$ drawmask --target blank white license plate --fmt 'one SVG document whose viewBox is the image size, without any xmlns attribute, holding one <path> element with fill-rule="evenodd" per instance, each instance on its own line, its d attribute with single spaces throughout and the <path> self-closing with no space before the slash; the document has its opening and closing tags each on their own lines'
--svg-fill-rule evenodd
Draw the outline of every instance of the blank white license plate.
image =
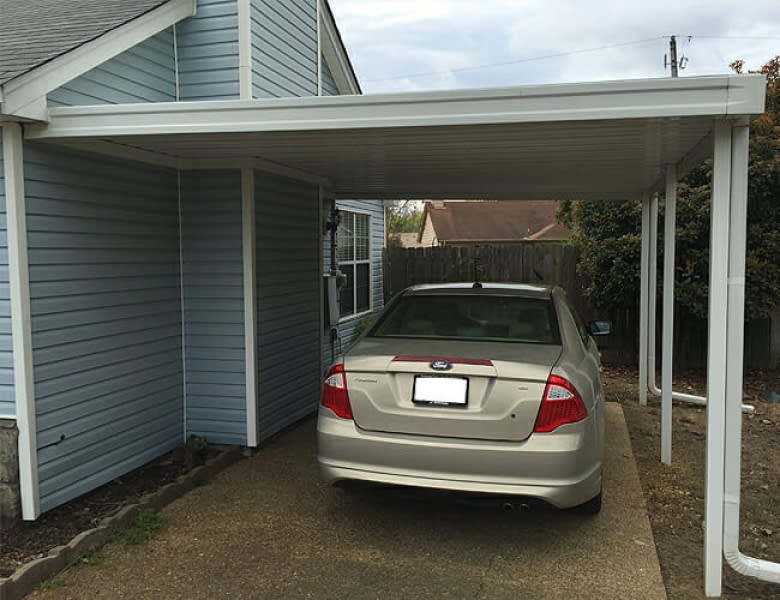
<svg viewBox="0 0 780 600">
<path fill-rule="evenodd" d="M 448 377 L 433 377 L 417 376 L 415 380 L 413 400 L 416 403 L 422 403 L 442 405 L 451 405 L 464 406 L 467 402 L 468 379 L 464 378 Z"/>
</svg>

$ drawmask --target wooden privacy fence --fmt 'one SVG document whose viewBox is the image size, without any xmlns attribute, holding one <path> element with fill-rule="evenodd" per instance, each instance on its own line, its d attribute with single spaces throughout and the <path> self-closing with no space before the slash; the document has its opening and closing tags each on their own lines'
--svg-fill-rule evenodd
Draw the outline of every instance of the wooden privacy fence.
<svg viewBox="0 0 780 600">
<path fill-rule="evenodd" d="M 577 249 L 562 242 L 527 241 L 514 244 L 496 245 L 446 246 L 418 248 L 387 247 L 384 256 L 384 289 L 386 301 L 410 285 L 425 283 L 470 282 L 475 280 L 503 282 L 538 283 L 559 285 L 565 289 L 572 304 L 585 320 L 604 318 L 613 320 L 613 335 L 599 340 L 604 361 L 609 364 L 637 365 L 638 356 L 639 317 L 637 308 L 627 309 L 608 314 L 596 312 L 583 293 L 584 281 L 577 271 L 579 253 Z M 674 359 L 675 369 L 702 368 L 706 366 L 706 352 L 707 326 L 705 320 L 678 314 L 675 320 L 675 336 Z M 766 321 L 747 324 L 746 334 L 745 361 L 747 366 L 757 368 L 772 368 L 778 361 L 770 352 L 769 326 Z M 657 365 L 660 369 L 661 318 L 659 298 L 659 315 L 657 321 Z"/>
<path fill-rule="evenodd" d="M 388 247 L 385 252 L 384 265 L 384 287 L 386 300 L 408 286 L 423 283 L 470 282 L 477 280 L 499 282 L 542 283 L 560 285 L 565 289 L 575 307 L 586 317 L 593 312 L 582 294 L 582 280 L 577 273 L 578 249 L 559 242 L 525 242 L 508 245 L 440 246 L 436 247 L 412 248 Z"/>
</svg>

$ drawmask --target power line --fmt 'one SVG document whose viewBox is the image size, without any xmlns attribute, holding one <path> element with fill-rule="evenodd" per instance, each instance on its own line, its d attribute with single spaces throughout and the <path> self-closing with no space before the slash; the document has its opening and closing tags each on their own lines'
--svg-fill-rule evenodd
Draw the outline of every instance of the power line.
<svg viewBox="0 0 780 600">
<path fill-rule="evenodd" d="M 597 47 L 587 48 L 570 51 L 524 58 L 511 61 L 484 64 L 447 70 L 432 71 L 364 81 L 366 83 L 391 81 L 446 74 L 464 72 L 496 67 L 512 65 L 547 59 L 563 57 L 567 56 L 641 44 L 658 41 L 665 38 L 665 36 L 659 36 L 648 38 L 620 43 L 605 45 Z"/>
<path fill-rule="evenodd" d="M 689 35 L 685 36 L 682 36 L 691 39 L 699 38 L 702 39 L 729 40 L 780 40 L 780 36 L 727 36 L 705 35 Z"/>
</svg>

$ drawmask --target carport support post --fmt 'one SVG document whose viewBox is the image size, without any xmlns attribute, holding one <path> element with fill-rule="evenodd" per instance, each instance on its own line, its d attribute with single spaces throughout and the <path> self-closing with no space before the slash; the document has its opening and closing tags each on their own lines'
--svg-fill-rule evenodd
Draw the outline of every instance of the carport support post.
<svg viewBox="0 0 780 600">
<path fill-rule="evenodd" d="M 648 369 L 646 386 L 648 391 L 652 391 L 655 385 L 656 367 L 656 332 L 657 310 L 657 246 L 658 224 L 658 193 L 653 193 L 650 198 L 649 242 L 648 247 L 649 252 L 648 277 L 648 344 L 647 353 Z"/>
<path fill-rule="evenodd" d="M 647 405 L 648 382 L 648 309 L 649 271 L 650 219 L 650 201 L 649 194 L 645 193 L 642 198 L 641 261 L 640 310 L 639 366 L 639 403 L 643 406 Z"/>
<path fill-rule="evenodd" d="M 257 376 L 258 368 L 256 351 L 257 345 L 256 304 L 256 248 L 255 225 L 255 182 L 253 166 L 248 162 L 241 169 L 242 227 L 242 247 L 244 312 L 246 416 L 247 447 L 258 447 L 258 408 L 257 401 L 258 393 Z"/>
<path fill-rule="evenodd" d="M 705 594 L 709 597 L 721 596 L 722 574 L 724 486 L 724 456 L 726 409 L 727 361 L 728 285 L 731 183 L 732 125 L 729 121 L 716 120 L 714 134 L 714 160 L 712 182 L 709 301 L 707 387 L 708 398 L 706 415 L 707 421 L 705 488 L 705 525 L 704 564 Z"/>
<path fill-rule="evenodd" d="M 662 344 L 662 382 L 661 439 L 661 461 L 665 464 L 671 464 L 672 460 L 672 380 L 674 311 L 674 280 L 676 221 L 676 191 L 677 181 L 676 168 L 670 164 L 666 168 L 664 242 L 663 289 L 663 321 Z"/>
<path fill-rule="evenodd" d="M 23 138 L 21 125 L 15 122 L 2 124 L 2 141 L 5 176 L 5 191 L 11 320 L 13 357 L 14 391 L 18 432 L 19 474 L 22 515 L 23 520 L 35 520 L 40 514 L 38 471 L 36 421 L 31 338 L 31 319 L 24 177 Z"/>
</svg>

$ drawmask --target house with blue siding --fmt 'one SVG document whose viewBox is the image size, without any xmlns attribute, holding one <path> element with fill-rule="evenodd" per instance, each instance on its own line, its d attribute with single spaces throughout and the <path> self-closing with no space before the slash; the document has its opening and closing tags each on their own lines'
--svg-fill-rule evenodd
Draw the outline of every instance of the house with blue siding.
<svg viewBox="0 0 780 600">
<path fill-rule="evenodd" d="M 0 0 L 0 417 L 18 439 L 19 480 L 0 484 L 19 488 L 21 516 L 28 521 L 164 454 L 194 434 L 214 443 L 254 447 L 317 409 L 322 372 L 382 305 L 382 253 L 385 241 L 383 200 L 338 199 L 327 175 L 264 157 L 262 150 L 232 158 L 220 139 L 188 141 L 194 155 L 185 159 L 165 150 L 150 152 L 131 140 L 119 143 L 102 140 L 87 148 L 34 140 L 31 132 L 49 127 L 52 115 L 63 110 L 85 110 L 97 120 L 105 107 L 176 107 L 186 103 L 209 112 L 229 101 L 273 109 L 280 100 L 359 95 L 360 88 L 326 0 Z M 329 280 L 339 279 L 334 303 L 327 303 Z"/>
</svg>

